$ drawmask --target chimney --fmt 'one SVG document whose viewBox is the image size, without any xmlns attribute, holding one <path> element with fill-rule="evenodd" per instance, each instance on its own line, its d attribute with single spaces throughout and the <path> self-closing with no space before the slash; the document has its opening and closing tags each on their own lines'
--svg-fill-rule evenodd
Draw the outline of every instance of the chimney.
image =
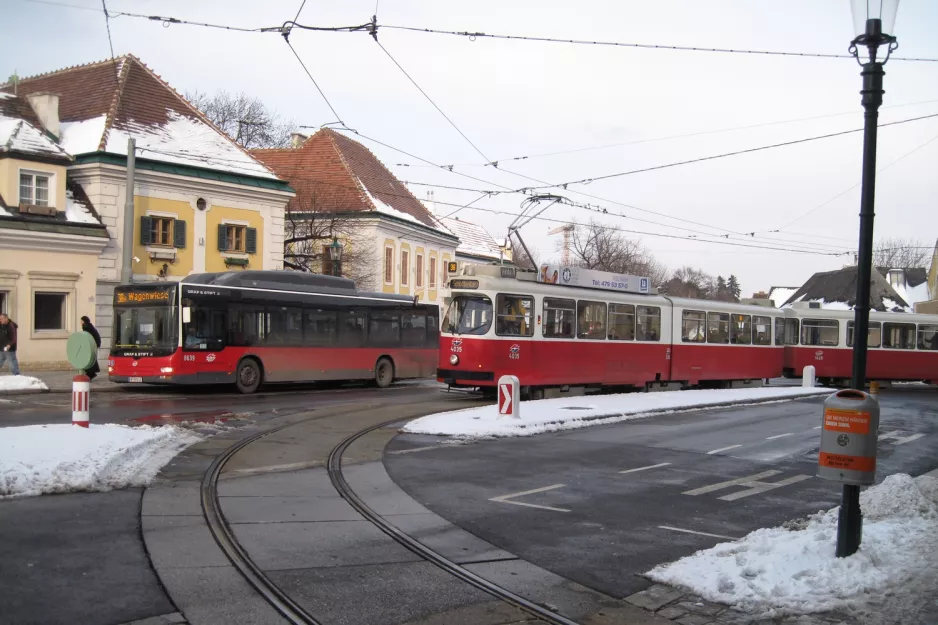
<svg viewBox="0 0 938 625">
<path fill-rule="evenodd" d="M 60 135 L 59 106 L 59 95 L 51 93 L 41 92 L 28 95 L 27 100 L 35 113 L 44 129 L 53 135 L 58 139 Z"/>
<path fill-rule="evenodd" d="M 428 211 L 432 216 L 436 215 L 434 195 L 434 190 L 427 190 L 427 201 L 424 203 Z"/>
<path fill-rule="evenodd" d="M 301 147 L 304 142 L 308 139 L 308 135 L 298 132 L 292 132 L 290 136 L 291 142 L 291 147 L 295 149 Z"/>
</svg>

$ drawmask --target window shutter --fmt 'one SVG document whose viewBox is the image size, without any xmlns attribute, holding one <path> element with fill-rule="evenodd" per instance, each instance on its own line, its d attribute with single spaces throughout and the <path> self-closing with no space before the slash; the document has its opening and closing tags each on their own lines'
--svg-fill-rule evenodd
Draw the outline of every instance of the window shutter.
<svg viewBox="0 0 938 625">
<path fill-rule="evenodd" d="M 218 224 L 218 251 L 227 251 L 227 228 L 225 224 Z"/>
<path fill-rule="evenodd" d="M 248 254 L 255 254 L 257 246 L 257 228 L 246 228 L 246 242 L 245 249 Z"/>
<path fill-rule="evenodd" d="M 173 233 L 174 231 L 174 247 L 180 249 L 185 249 L 186 245 L 186 222 L 181 220 L 174 220 Z"/>
<path fill-rule="evenodd" d="M 148 245 L 152 243 L 152 218 L 148 216 L 142 216 L 140 219 L 140 241 L 141 245 Z"/>
</svg>

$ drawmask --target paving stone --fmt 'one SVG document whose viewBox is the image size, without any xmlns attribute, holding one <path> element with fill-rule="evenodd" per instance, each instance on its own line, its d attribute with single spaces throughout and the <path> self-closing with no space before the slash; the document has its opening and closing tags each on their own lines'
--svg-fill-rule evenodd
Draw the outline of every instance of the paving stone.
<svg viewBox="0 0 938 625">
<path fill-rule="evenodd" d="M 684 616 L 687 614 L 688 611 L 675 605 L 670 605 L 657 611 L 656 614 L 668 619 L 675 620 Z"/>
<path fill-rule="evenodd" d="M 703 601 L 693 602 L 684 600 L 675 604 L 677 606 L 686 610 L 686 611 L 701 615 L 714 616 L 718 614 L 725 609 L 725 606 L 709 602 Z"/>
<path fill-rule="evenodd" d="M 714 622 L 711 617 L 697 614 L 689 614 L 675 621 L 680 625 L 709 625 Z"/>
<path fill-rule="evenodd" d="M 624 599 L 634 605 L 653 611 L 657 610 L 666 605 L 682 597 L 684 593 L 680 591 L 665 585 L 657 584 Z"/>
</svg>

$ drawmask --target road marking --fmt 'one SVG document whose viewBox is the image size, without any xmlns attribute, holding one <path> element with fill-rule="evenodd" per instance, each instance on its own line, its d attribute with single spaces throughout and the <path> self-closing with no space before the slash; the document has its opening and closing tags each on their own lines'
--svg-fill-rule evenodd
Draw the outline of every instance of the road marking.
<svg viewBox="0 0 938 625">
<path fill-rule="evenodd" d="M 737 538 L 729 536 L 715 534 L 679 528 L 674 527 L 670 526 L 659 525 L 658 528 L 673 531 L 704 536 L 716 538 L 726 539 L 734 541 L 738 540 Z"/>
<path fill-rule="evenodd" d="M 653 465 L 646 466 L 625 470 L 619 472 L 620 474 L 624 474 L 643 471 L 662 467 L 671 465 L 666 462 Z"/>
<path fill-rule="evenodd" d="M 552 490 L 565 487 L 565 484 L 557 484 L 521 492 L 504 495 L 492 498 L 489 501 L 548 510 L 562 512 L 570 512 L 570 510 L 515 501 L 509 501 L 509 499 Z"/>
<path fill-rule="evenodd" d="M 795 433 L 785 433 L 783 434 L 771 436 L 766 438 L 766 440 L 772 440 L 781 438 L 793 435 Z"/>
<path fill-rule="evenodd" d="M 695 496 L 737 486 L 747 486 L 747 489 L 718 498 L 725 501 L 732 501 L 799 482 L 810 478 L 810 475 L 797 475 L 774 483 L 760 482 L 761 479 L 778 475 L 780 471 L 770 470 L 753 475 L 723 482 L 683 492 L 682 494 Z"/>
<path fill-rule="evenodd" d="M 719 497 L 719 499 L 726 501 L 732 501 L 749 496 L 762 493 L 777 488 L 800 482 L 804 480 L 810 479 L 810 475 L 798 475 L 773 483 L 751 482 L 745 484 L 752 487 L 746 490 Z"/>
<path fill-rule="evenodd" d="M 901 435 L 905 434 L 901 431 L 893 431 L 879 435 L 879 440 L 892 440 L 894 445 L 899 445 L 918 440 L 926 435 L 923 433 L 919 433 L 904 437 Z"/>
<path fill-rule="evenodd" d="M 277 465 L 273 465 L 258 467 L 232 470 L 223 472 L 219 477 L 223 480 L 262 474 L 293 471 L 320 467 L 325 464 L 322 460 L 311 461 Z"/>
<path fill-rule="evenodd" d="M 747 484 L 760 479 L 769 477 L 780 474 L 780 471 L 770 470 L 753 475 L 715 484 L 683 492 L 682 494 L 695 496 L 712 492 L 734 486 Z"/>
<path fill-rule="evenodd" d="M 435 445 L 433 446 L 428 446 L 422 447 L 412 448 L 401 450 L 390 451 L 387 453 L 395 455 L 411 453 L 440 448 L 445 447 L 442 445 Z"/>
<path fill-rule="evenodd" d="M 711 455 L 737 448 L 742 446 L 741 444 L 732 445 L 727 447 L 720 448 L 706 452 L 707 455 Z"/>
<path fill-rule="evenodd" d="M 812 428 L 813 430 L 817 430 L 822 428 L 822 426 L 817 426 Z"/>
</svg>

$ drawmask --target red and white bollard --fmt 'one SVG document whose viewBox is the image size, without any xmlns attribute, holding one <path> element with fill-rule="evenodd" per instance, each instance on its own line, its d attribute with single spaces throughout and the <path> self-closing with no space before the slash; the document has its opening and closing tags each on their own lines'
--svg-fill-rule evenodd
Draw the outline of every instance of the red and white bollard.
<svg viewBox="0 0 938 625">
<path fill-rule="evenodd" d="M 89 377 L 83 374 L 78 374 L 73 379 L 73 390 L 72 395 L 73 405 L 72 424 L 81 427 L 88 428 L 90 420 L 90 395 L 91 381 Z"/>
</svg>

